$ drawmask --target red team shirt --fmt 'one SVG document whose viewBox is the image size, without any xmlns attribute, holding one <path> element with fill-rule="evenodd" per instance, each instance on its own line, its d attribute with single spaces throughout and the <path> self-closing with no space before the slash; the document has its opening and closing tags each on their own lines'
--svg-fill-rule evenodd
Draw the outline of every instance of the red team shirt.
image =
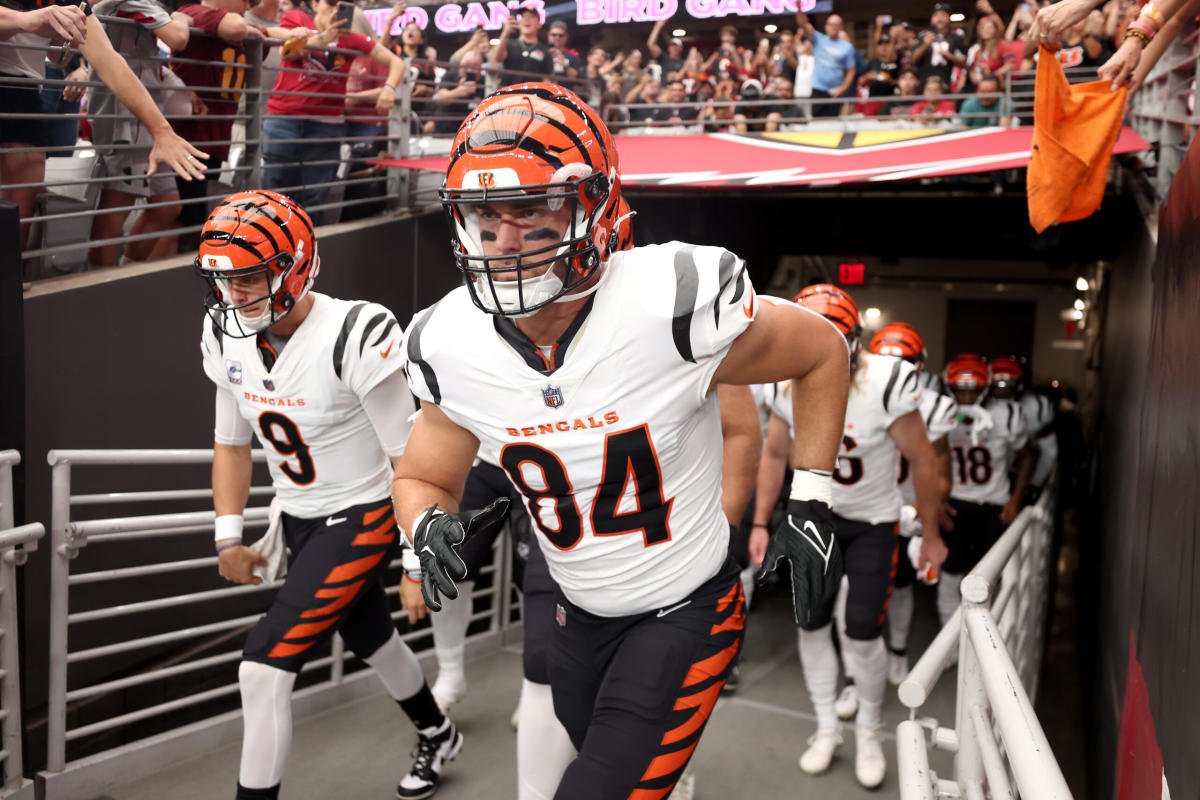
<svg viewBox="0 0 1200 800">
<path fill-rule="evenodd" d="M 345 105 L 346 82 L 353 59 L 349 56 L 306 49 L 304 58 L 284 62 L 284 66 L 304 70 L 300 72 L 280 71 L 267 105 L 268 114 L 337 117 L 342 117 Z M 339 49 L 356 50 L 366 55 L 375 47 L 374 39 L 355 33 L 343 33 L 332 46 Z M 292 10 L 281 19 L 280 26 L 286 28 L 316 28 L 313 18 L 299 10 Z M 278 94 L 282 92 L 319 92 L 329 97 L 319 97 Z"/>
</svg>

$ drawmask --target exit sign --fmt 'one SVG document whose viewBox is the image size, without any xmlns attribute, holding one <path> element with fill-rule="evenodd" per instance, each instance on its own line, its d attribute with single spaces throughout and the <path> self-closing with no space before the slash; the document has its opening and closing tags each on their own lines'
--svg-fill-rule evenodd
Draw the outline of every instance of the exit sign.
<svg viewBox="0 0 1200 800">
<path fill-rule="evenodd" d="M 865 264 L 861 263 L 841 263 L 839 266 L 839 283 L 843 285 L 862 285 L 865 280 Z"/>
</svg>

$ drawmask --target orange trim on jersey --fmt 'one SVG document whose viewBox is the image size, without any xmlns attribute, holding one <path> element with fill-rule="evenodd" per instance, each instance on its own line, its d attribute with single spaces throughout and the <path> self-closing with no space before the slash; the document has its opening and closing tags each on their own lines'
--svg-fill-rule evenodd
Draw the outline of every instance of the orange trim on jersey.
<svg viewBox="0 0 1200 800">
<path fill-rule="evenodd" d="M 305 623 L 294 625 L 282 638 L 294 640 L 307 638 L 315 636 L 323 631 L 338 621 L 339 616 L 333 616 L 326 620 L 317 622 Z"/>
<path fill-rule="evenodd" d="M 295 655 L 304 651 L 311 647 L 315 642 L 316 640 L 301 644 L 294 644 L 286 642 L 278 642 L 272 649 L 268 655 L 268 658 L 286 658 Z"/>
<path fill-rule="evenodd" d="M 674 710 L 683 710 L 689 708 L 696 708 L 695 712 L 683 723 L 665 734 L 661 743 L 667 745 L 683 740 L 700 729 L 707 720 L 720 695 L 724 683 L 715 683 L 708 688 L 699 692 L 679 698 L 674 705 Z"/>
<path fill-rule="evenodd" d="M 344 587 L 331 589 L 319 589 L 313 597 L 320 598 L 336 598 L 334 601 L 324 606 L 307 610 L 299 616 L 303 619 L 307 619 L 326 616 L 334 613 L 350 603 L 364 584 L 363 579 Z"/>
<path fill-rule="evenodd" d="M 386 550 L 377 554 L 359 559 L 339 566 L 331 571 L 325 582 L 327 584 L 339 583 L 351 580 L 377 565 L 386 554 Z"/>
<path fill-rule="evenodd" d="M 694 750 L 699 741 L 698 739 L 689 746 L 681 750 L 665 753 L 656 757 L 650 764 L 640 780 L 643 782 L 664 777 L 676 772 L 681 772 Z"/>
<path fill-rule="evenodd" d="M 352 542 L 352 546 L 390 545 L 395 539 L 395 532 L 398 526 L 393 517 L 389 517 L 384 524 L 372 530 L 358 534 Z"/>
<path fill-rule="evenodd" d="M 534 351 L 541 359 L 545 365 L 547 370 L 553 370 L 553 366 L 551 362 L 541 350 L 540 348 L 535 347 Z"/>
<path fill-rule="evenodd" d="M 387 513 L 393 510 L 390 503 L 377 509 L 368 512 L 363 516 L 362 525 L 365 527 L 374 523 Z"/>
<path fill-rule="evenodd" d="M 682 686 L 687 687 L 695 685 L 722 673 L 737 653 L 741 644 L 740 640 L 736 640 L 733 644 L 718 653 L 692 665 Z"/>
<path fill-rule="evenodd" d="M 661 789 L 635 789 L 629 796 L 629 800 L 662 800 L 667 797 L 674 788 L 673 783 L 671 786 Z"/>
</svg>

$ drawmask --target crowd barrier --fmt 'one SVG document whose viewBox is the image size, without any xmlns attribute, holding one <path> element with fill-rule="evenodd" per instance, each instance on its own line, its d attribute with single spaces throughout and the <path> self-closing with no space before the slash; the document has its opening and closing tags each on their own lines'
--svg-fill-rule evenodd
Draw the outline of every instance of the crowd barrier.
<svg viewBox="0 0 1200 800">
<path fill-rule="evenodd" d="M 897 726 L 897 762 L 901 800 L 932 800 L 943 795 L 971 800 L 1069 800 L 1072 796 L 1033 708 L 1046 637 L 1054 518 L 1052 480 L 1037 503 L 1026 508 L 961 583 L 962 603 L 899 686 L 899 698 L 910 710 L 911 718 Z M 957 689 L 953 727 L 917 715 L 957 653 Z M 933 748 L 954 754 L 953 776 L 939 776 L 930 768 L 929 749 Z"/>
<path fill-rule="evenodd" d="M 208 504 L 210 488 L 77 493 L 72 487 L 82 468 L 120 475 L 119 468 L 155 465 L 163 470 L 211 463 L 211 450 L 54 450 L 47 455 L 52 474 L 50 625 L 50 661 L 46 770 L 39 776 L 47 798 L 79 797 L 83 786 L 94 792 L 118 778 L 127 781 L 153 772 L 163 764 L 234 741 L 241 731 L 236 674 L 244 636 L 267 606 L 278 584 L 230 585 L 219 577 L 211 547 L 214 511 L 172 511 L 181 504 Z M 373 677 L 335 636 L 329 654 L 306 663 L 295 699 L 298 715 L 379 689 Z M 492 563 L 482 569 L 473 594 L 477 604 L 470 621 L 486 621 L 486 630 L 471 634 L 470 647 L 496 646 L 511 627 L 514 614 L 509 536 L 499 537 Z M 271 487 L 254 486 L 245 516 L 249 542 L 265 529 Z M 82 519 L 92 509 L 152 505 L 154 513 Z M 428 622 L 401 635 L 419 654 L 431 650 Z M 388 568 L 387 589 L 397 619 L 407 615 L 396 603 L 401 570 L 398 558 Z M 91 562 L 87 570 L 72 569 L 73 559 L 108 547 L 118 552 L 81 560 Z M 106 737 L 117 737 L 124 744 L 95 752 Z M 254 462 L 263 463 L 263 452 L 255 450 Z M 304 675 L 320 676 L 306 686 Z M 118 567 L 94 568 L 106 562 Z"/>
<path fill-rule="evenodd" d="M 3 777 L 0 787 L 0 797 L 9 800 L 32 800 L 35 793 L 34 782 L 24 777 L 20 680 L 21 649 L 18 634 L 19 627 L 16 568 L 25 563 L 28 554 L 36 549 L 37 541 L 44 536 L 44 525 L 36 523 L 14 527 L 12 468 L 20 462 L 20 454 L 13 450 L 0 451 L 0 748 L 0 767 Z"/>
</svg>

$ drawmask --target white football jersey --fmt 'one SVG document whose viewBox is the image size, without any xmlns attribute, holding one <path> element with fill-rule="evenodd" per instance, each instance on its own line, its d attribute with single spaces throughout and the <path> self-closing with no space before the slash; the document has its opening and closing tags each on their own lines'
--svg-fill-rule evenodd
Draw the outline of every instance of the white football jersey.
<svg viewBox="0 0 1200 800">
<path fill-rule="evenodd" d="M 1010 499 L 1009 467 L 1016 454 L 1027 443 L 1028 437 L 1019 405 L 1015 401 L 990 399 L 983 406 L 992 416 L 993 424 L 991 428 L 981 432 L 973 440 L 970 421 L 963 421 L 948 434 L 951 453 L 952 498 L 969 502 L 1003 505 Z"/>
<path fill-rule="evenodd" d="M 254 337 L 226 338 L 206 316 L 202 336 L 203 369 L 217 387 L 234 393 L 240 415 L 248 421 L 265 452 L 276 493 L 285 512 L 301 518 L 317 518 L 354 505 L 389 497 L 392 469 L 360 400 L 366 393 L 404 364 L 399 343 L 404 334 L 390 311 L 375 303 L 344 301 L 315 293 L 312 310 L 286 344 L 270 371 L 265 367 Z"/>
<path fill-rule="evenodd" d="M 898 418 L 917 409 L 922 395 L 916 366 L 897 357 L 864 353 L 859 355 L 859 368 L 852 378 L 845 419 L 844 432 L 833 483 L 833 511 L 844 518 L 876 524 L 897 521 L 902 502 L 897 480 L 899 473 L 899 451 L 888 432 L 890 425 Z M 776 383 L 768 397 L 772 411 L 788 423 L 790 436 L 795 437 L 790 380 Z"/>
<path fill-rule="evenodd" d="M 414 317 L 405 339 L 406 370 L 412 390 L 498 454 L 498 462 L 525 499 L 551 573 L 570 601 L 589 612 L 608 617 L 636 614 L 677 603 L 716 573 L 728 555 L 729 528 L 721 507 L 722 434 L 716 392 L 708 392 L 712 377 L 730 346 L 756 316 L 758 304 L 743 262 L 723 249 L 672 243 L 619 251 L 603 269 L 598 290 L 554 347 L 535 348 L 510 319 L 488 315 L 475 307 L 463 286 Z"/>
<path fill-rule="evenodd" d="M 1053 422 L 1055 417 L 1054 406 L 1050 399 L 1035 392 L 1026 392 L 1019 401 L 1028 429 L 1038 448 L 1038 459 L 1031 478 L 1031 485 L 1039 487 L 1045 484 L 1057 458 L 1058 450 L 1057 438 L 1053 430 L 1042 434 Z"/>
<path fill-rule="evenodd" d="M 771 406 L 769 400 L 769 393 L 775 384 L 752 384 L 749 387 L 753 396 L 763 438 L 765 443 L 771 410 Z"/>
<path fill-rule="evenodd" d="M 947 435 L 957 425 L 958 405 L 953 396 L 948 393 L 940 393 L 935 390 L 925 389 L 922 393 L 919 408 L 929 441 L 933 442 Z M 911 472 L 907 461 L 902 456 L 899 480 L 900 491 L 905 504 L 915 504 L 915 490 L 913 486 Z"/>
</svg>

